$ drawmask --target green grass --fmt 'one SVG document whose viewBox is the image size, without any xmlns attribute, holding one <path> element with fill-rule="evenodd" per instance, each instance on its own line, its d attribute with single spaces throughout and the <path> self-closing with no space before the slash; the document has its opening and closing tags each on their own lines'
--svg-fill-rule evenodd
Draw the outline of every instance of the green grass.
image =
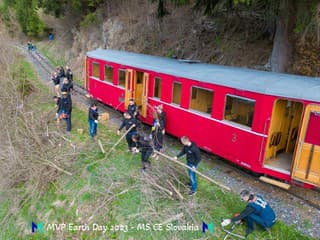
<svg viewBox="0 0 320 240">
<path fill-rule="evenodd" d="M 38 46 L 38 50 L 42 55 L 46 57 L 46 58 L 52 65 L 57 67 L 58 66 L 64 66 L 66 65 L 66 61 L 59 57 L 56 57 L 60 55 L 55 53 L 54 54 L 54 49 L 52 46 L 52 42 L 51 44 L 47 44 L 49 43 L 47 42 L 43 43 L 40 43 Z M 55 43 L 54 41 L 53 43 Z"/>
<path fill-rule="evenodd" d="M 179 188 L 185 197 L 183 201 L 168 198 L 165 194 L 159 192 L 148 184 L 148 180 L 140 171 L 140 155 L 132 155 L 126 152 L 126 142 L 121 142 L 112 153 L 107 156 L 102 154 L 97 143 L 90 140 L 88 132 L 87 113 L 74 108 L 73 113 L 73 127 L 71 139 L 76 146 L 78 153 L 74 159 L 66 159 L 70 166 L 68 170 L 72 172 L 73 176 L 61 175 L 54 183 L 50 183 L 46 192 L 31 197 L 16 214 L 9 217 L 0 232 L 0 239 L 130 239 L 182 239 L 221 239 L 225 236 L 220 227 L 220 218 L 230 218 L 235 212 L 240 212 L 244 207 L 244 203 L 240 202 L 238 196 L 231 193 L 224 193 L 217 187 L 198 177 L 198 191 L 196 197 L 188 197 L 184 188 Z M 293 227 L 289 227 L 278 221 L 272 229 L 271 237 L 258 228 L 249 239 L 311 239 L 296 232 Z M 91 227 L 95 223 L 110 228 L 104 233 L 100 231 L 79 231 L 66 229 L 62 231 L 46 230 L 48 224 L 71 223 L 75 225 L 88 223 Z M 117 129 L 108 123 L 100 123 L 98 127 L 98 136 L 107 152 L 119 138 L 115 133 Z M 162 225 L 162 230 L 159 230 L 159 226 L 170 218 L 183 212 L 183 216 L 169 223 L 178 226 L 187 224 L 197 226 L 199 231 L 169 231 L 166 224 Z M 7 200 L 0 202 L 0 223 L 7 214 L 10 208 L 10 204 Z M 31 221 L 44 223 L 44 233 L 31 234 Z M 215 233 L 202 233 L 201 228 L 202 221 L 209 223 L 214 223 Z M 166 165 L 172 164 L 165 160 L 153 161 L 152 165 L 156 169 L 165 169 Z M 48 111 L 52 106 L 49 98 L 47 102 L 40 103 L 37 107 Z M 205 171 L 213 167 L 208 163 L 203 162 L 200 167 L 200 171 Z M 240 225 L 236 230 L 237 233 L 244 233 L 245 227 Z M 181 181 L 186 182 L 187 176 L 178 175 Z M 83 134 L 77 134 L 77 127 L 85 130 Z M 182 146 L 178 145 L 171 151 L 175 152 Z M 146 230 L 136 229 L 144 224 Z M 34 84 L 41 84 L 36 80 Z M 89 166 L 94 161 L 98 162 Z"/>
</svg>

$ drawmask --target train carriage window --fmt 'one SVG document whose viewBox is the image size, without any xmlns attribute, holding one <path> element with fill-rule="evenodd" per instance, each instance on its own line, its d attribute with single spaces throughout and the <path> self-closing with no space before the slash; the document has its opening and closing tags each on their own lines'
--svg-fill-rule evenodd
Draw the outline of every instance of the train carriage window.
<svg viewBox="0 0 320 240">
<path fill-rule="evenodd" d="M 196 87 L 192 87 L 190 103 L 190 108 L 197 111 L 208 114 L 211 114 L 212 110 L 212 105 L 214 93 L 212 90 L 209 90 L 201 88 Z"/>
<path fill-rule="evenodd" d="M 104 80 L 108 82 L 113 83 L 113 67 L 106 65 L 104 67 Z"/>
<path fill-rule="evenodd" d="M 255 105 L 255 100 L 239 97 L 228 95 L 227 96 L 225 108 L 224 119 L 227 120 L 241 124 L 250 127 L 252 127 L 252 123 Z"/>
<path fill-rule="evenodd" d="M 161 78 L 157 77 L 156 76 L 154 83 L 154 97 L 156 98 L 160 98 L 161 96 Z"/>
<path fill-rule="evenodd" d="M 136 74 L 136 84 L 142 84 L 143 82 L 143 80 L 144 72 L 137 71 Z"/>
<path fill-rule="evenodd" d="M 120 69 L 119 72 L 118 77 L 119 75 L 118 80 L 118 84 L 121 86 L 125 87 L 125 79 L 126 71 L 122 69 Z"/>
<path fill-rule="evenodd" d="M 173 85 L 173 94 L 172 103 L 174 103 L 178 105 L 180 105 L 181 101 L 181 94 L 182 84 L 178 82 L 174 82 Z"/>
<path fill-rule="evenodd" d="M 98 79 L 100 79 L 100 65 L 99 63 L 93 62 L 92 67 L 92 76 Z"/>
</svg>

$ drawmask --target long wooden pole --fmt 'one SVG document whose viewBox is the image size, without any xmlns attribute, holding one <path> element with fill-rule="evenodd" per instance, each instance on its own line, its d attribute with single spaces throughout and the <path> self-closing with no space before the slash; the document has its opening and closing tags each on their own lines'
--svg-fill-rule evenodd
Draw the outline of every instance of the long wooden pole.
<svg viewBox="0 0 320 240">
<path fill-rule="evenodd" d="M 131 130 L 131 129 L 135 127 L 135 124 L 133 124 L 121 137 L 112 147 L 108 152 L 107 155 L 112 151 L 114 150 L 114 149 L 122 140 Z"/>
<path fill-rule="evenodd" d="M 105 151 L 101 142 L 99 138 L 98 140 L 98 144 L 100 148 L 102 153 L 105 154 Z"/>
<path fill-rule="evenodd" d="M 195 169 L 183 163 L 182 163 L 175 159 L 165 154 L 158 151 L 154 150 L 154 152 L 163 157 L 180 165 L 193 171 L 198 174 L 198 175 L 211 182 L 224 189 L 228 191 L 231 191 L 230 187 L 224 185 L 218 182 L 207 176 Z"/>
</svg>

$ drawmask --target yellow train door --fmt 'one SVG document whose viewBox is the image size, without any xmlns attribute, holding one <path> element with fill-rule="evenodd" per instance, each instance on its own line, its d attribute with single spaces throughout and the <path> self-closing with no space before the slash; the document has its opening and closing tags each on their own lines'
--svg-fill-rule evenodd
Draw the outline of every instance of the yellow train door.
<svg viewBox="0 0 320 240">
<path fill-rule="evenodd" d="M 132 98 L 134 99 L 137 106 L 138 106 L 139 112 L 142 117 L 147 117 L 148 94 L 148 90 L 149 74 L 144 72 L 136 71 L 129 69 L 130 70 L 126 70 L 125 89 L 125 109 L 127 109 L 129 104 L 129 100 Z"/>
<path fill-rule="evenodd" d="M 133 70 L 129 69 L 130 70 L 126 70 L 125 85 L 125 108 L 126 110 L 129 104 L 129 100 L 132 98 L 134 98 L 134 79 Z"/>
<path fill-rule="evenodd" d="M 292 170 L 292 178 L 300 181 L 312 184 L 316 186 L 320 186 L 320 105 L 309 104 L 306 108 L 302 125 L 300 132 Z"/>
<path fill-rule="evenodd" d="M 149 75 L 148 73 L 144 73 L 143 78 L 143 84 L 141 98 L 141 113 L 140 111 L 141 116 L 146 117 L 147 117 L 147 113 L 148 99 L 148 89 Z"/>
</svg>

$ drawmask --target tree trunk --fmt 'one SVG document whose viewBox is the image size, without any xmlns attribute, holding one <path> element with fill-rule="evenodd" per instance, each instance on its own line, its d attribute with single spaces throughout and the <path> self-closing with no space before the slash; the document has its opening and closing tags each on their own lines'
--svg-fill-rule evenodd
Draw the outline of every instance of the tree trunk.
<svg viewBox="0 0 320 240">
<path fill-rule="evenodd" d="M 273 48 L 271 56 L 271 70 L 274 72 L 287 72 L 291 64 L 290 60 L 292 56 L 292 45 L 290 39 L 290 35 L 293 31 L 294 22 L 295 16 L 295 0 L 281 0 L 279 4 L 279 12 L 276 25 L 276 32 L 274 37 Z"/>
</svg>

